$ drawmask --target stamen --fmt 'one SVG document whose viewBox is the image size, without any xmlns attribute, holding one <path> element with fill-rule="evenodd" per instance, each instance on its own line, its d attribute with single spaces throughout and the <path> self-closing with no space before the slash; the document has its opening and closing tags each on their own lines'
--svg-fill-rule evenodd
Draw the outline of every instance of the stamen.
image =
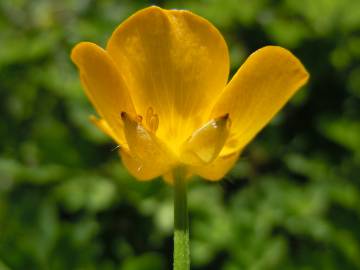
<svg viewBox="0 0 360 270">
<path fill-rule="evenodd" d="M 155 133 L 158 128 L 159 124 L 159 119 L 158 115 L 154 113 L 154 111 L 152 107 L 149 107 L 146 114 L 146 124 L 150 131 L 154 132 Z"/>
<path fill-rule="evenodd" d="M 128 117 L 130 116 L 125 112 L 123 110 L 120 115 L 122 120 L 123 120 Z M 141 115 L 136 115 L 136 119 L 135 117 L 136 122 L 141 123 L 143 118 Z"/>
<path fill-rule="evenodd" d="M 142 122 L 143 120 L 143 116 L 141 115 L 136 115 L 135 121 L 138 123 L 141 123 L 142 125 L 147 127 L 151 132 L 156 133 L 157 130 L 159 125 L 159 119 L 158 115 L 154 113 L 154 111 L 152 107 L 149 107 L 146 113 L 145 122 L 146 123 L 143 123 Z M 123 121 L 128 116 L 126 112 L 121 112 L 121 114 L 120 114 Z"/>
<path fill-rule="evenodd" d="M 158 128 L 159 123 L 159 119 L 157 114 L 155 114 L 151 117 L 150 122 L 148 125 L 150 130 L 154 132 L 156 132 L 156 131 Z"/>
<path fill-rule="evenodd" d="M 141 123 L 143 119 L 144 118 L 140 115 L 137 115 L 136 117 L 136 121 L 139 123 Z"/>
</svg>

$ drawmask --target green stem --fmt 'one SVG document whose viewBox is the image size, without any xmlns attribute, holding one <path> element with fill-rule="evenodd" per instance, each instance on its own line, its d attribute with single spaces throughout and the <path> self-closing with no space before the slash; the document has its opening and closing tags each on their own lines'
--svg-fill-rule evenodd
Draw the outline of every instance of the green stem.
<svg viewBox="0 0 360 270">
<path fill-rule="evenodd" d="M 173 270 L 190 270 L 190 259 L 189 236 L 188 216 L 187 201 L 186 186 L 185 173 L 186 175 L 185 169 L 180 167 L 180 168 L 175 169 L 173 173 L 174 177 L 174 259 Z"/>
</svg>

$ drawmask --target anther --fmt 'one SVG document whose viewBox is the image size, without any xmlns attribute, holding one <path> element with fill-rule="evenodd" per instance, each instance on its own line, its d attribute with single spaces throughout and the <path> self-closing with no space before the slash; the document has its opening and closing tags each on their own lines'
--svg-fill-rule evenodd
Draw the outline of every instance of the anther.
<svg viewBox="0 0 360 270">
<path fill-rule="evenodd" d="M 151 131 L 156 132 L 156 131 L 158 128 L 159 123 L 159 119 L 157 114 L 155 114 L 150 118 L 148 126 Z"/>
<path fill-rule="evenodd" d="M 126 117 L 127 117 L 126 112 L 125 113 L 124 111 L 120 113 L 120 116 L 123 121 Z"/>
<path fill-rule="evenodd" d="M 150 131 L 154 132 L 155 133 L 158 128 L 159 124 L 159 118 L 157 114 L 154 114 L 154 111 L 152 107 L 149 107 L 146 113 L 146 124 Z"/>
<path fill-rule="evenodd" d="M 139 123 L 141 123 L 143 119 L 144 118 L 140 115 L 137 115 L 136 117 L 136 121 Z"/>
<path fill-rule="evenodd" d="M 121 115 L 121 118 L 123 121 L 127 119 L 129 116 L 126 112 L 122 111 L 124 112 L 121 112 L 120 117 Z M 136 122 L 141 123 L 143 118 L 141 115 L 136 115 L 136 119 L 135 117 Z"/>
</svg>

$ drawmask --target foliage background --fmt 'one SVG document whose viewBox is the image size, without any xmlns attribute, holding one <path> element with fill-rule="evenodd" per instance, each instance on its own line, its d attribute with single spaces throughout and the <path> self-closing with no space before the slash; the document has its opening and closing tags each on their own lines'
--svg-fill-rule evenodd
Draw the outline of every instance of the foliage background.
<svg viewBox="0 0 360 270">
<path fill-rule="evenodd" d="M 193 269 L 255 270 L 288 269 L 360 269 L 360 35 L 360 1 L 352 0 L 253 0 L 164 1 L 60 0 L 0 0 L 0 270 L 65 269 L 100 270 L 171 269 L 172 235 L 172 190 L 160 180 L 147 183 L 135 182 L 120 164 L 113 143 L 89 123 L 87 116 L 93 112 L 80 87 L 77 71 L 68 58 L 71 47 L 79 41 L 88 40 L 104 45 L 114 28 L 134 11 L 152 4 L 164 7 L 189 9 L 207 18 L 220 29 L 229 44 L 233 73 L 251 52 L 264 45 L 275 44 L 289 48 L 301 59 L 311 74 L 311 80 L 245 151 L 236 166 L 222 182 L 213 183 L 194 180 L 189 187 Z"/>
</svg>

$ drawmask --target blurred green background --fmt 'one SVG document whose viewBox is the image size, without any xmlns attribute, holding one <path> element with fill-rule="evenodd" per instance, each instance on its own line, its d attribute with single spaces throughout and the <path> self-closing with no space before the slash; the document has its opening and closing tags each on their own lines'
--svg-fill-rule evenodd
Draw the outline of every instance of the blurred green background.
<svg viewBox="0 0 360 270">
<path fill-rule="evenodd" d="M 121 165 L 114 144 L 89 123 L 88 115 L 95 112 L 81 90 L 77 71 L 69 58 L 70 49 L 78 42 L 85 40 L 104 45 L 117 25 L 136 10 L 154 4 L 167 8 L 186 8 L 209 19 L 224 35 L 230 49 L 233 73 L 250 53 L 267 44 L 281 45 L 293 51 L 303 62 L 311 74 L 311 80 L 259 136 L 247 147 L 238 163 L 223 181 L 215 183 L 194 180 L 189 187 L 191 226 L 192 269 L 254 270 L 289 269 L 360 269 L 360 8 L 360 0 L 257 0 L 159 1 L 31 0 L 0 0 L 0 270 L 61 270 L 65 269 L 88 270 L 151 270 L 172 269 L 172 189 L 160 180 L 144 183 L 136 182 Z"/>
</svg>

